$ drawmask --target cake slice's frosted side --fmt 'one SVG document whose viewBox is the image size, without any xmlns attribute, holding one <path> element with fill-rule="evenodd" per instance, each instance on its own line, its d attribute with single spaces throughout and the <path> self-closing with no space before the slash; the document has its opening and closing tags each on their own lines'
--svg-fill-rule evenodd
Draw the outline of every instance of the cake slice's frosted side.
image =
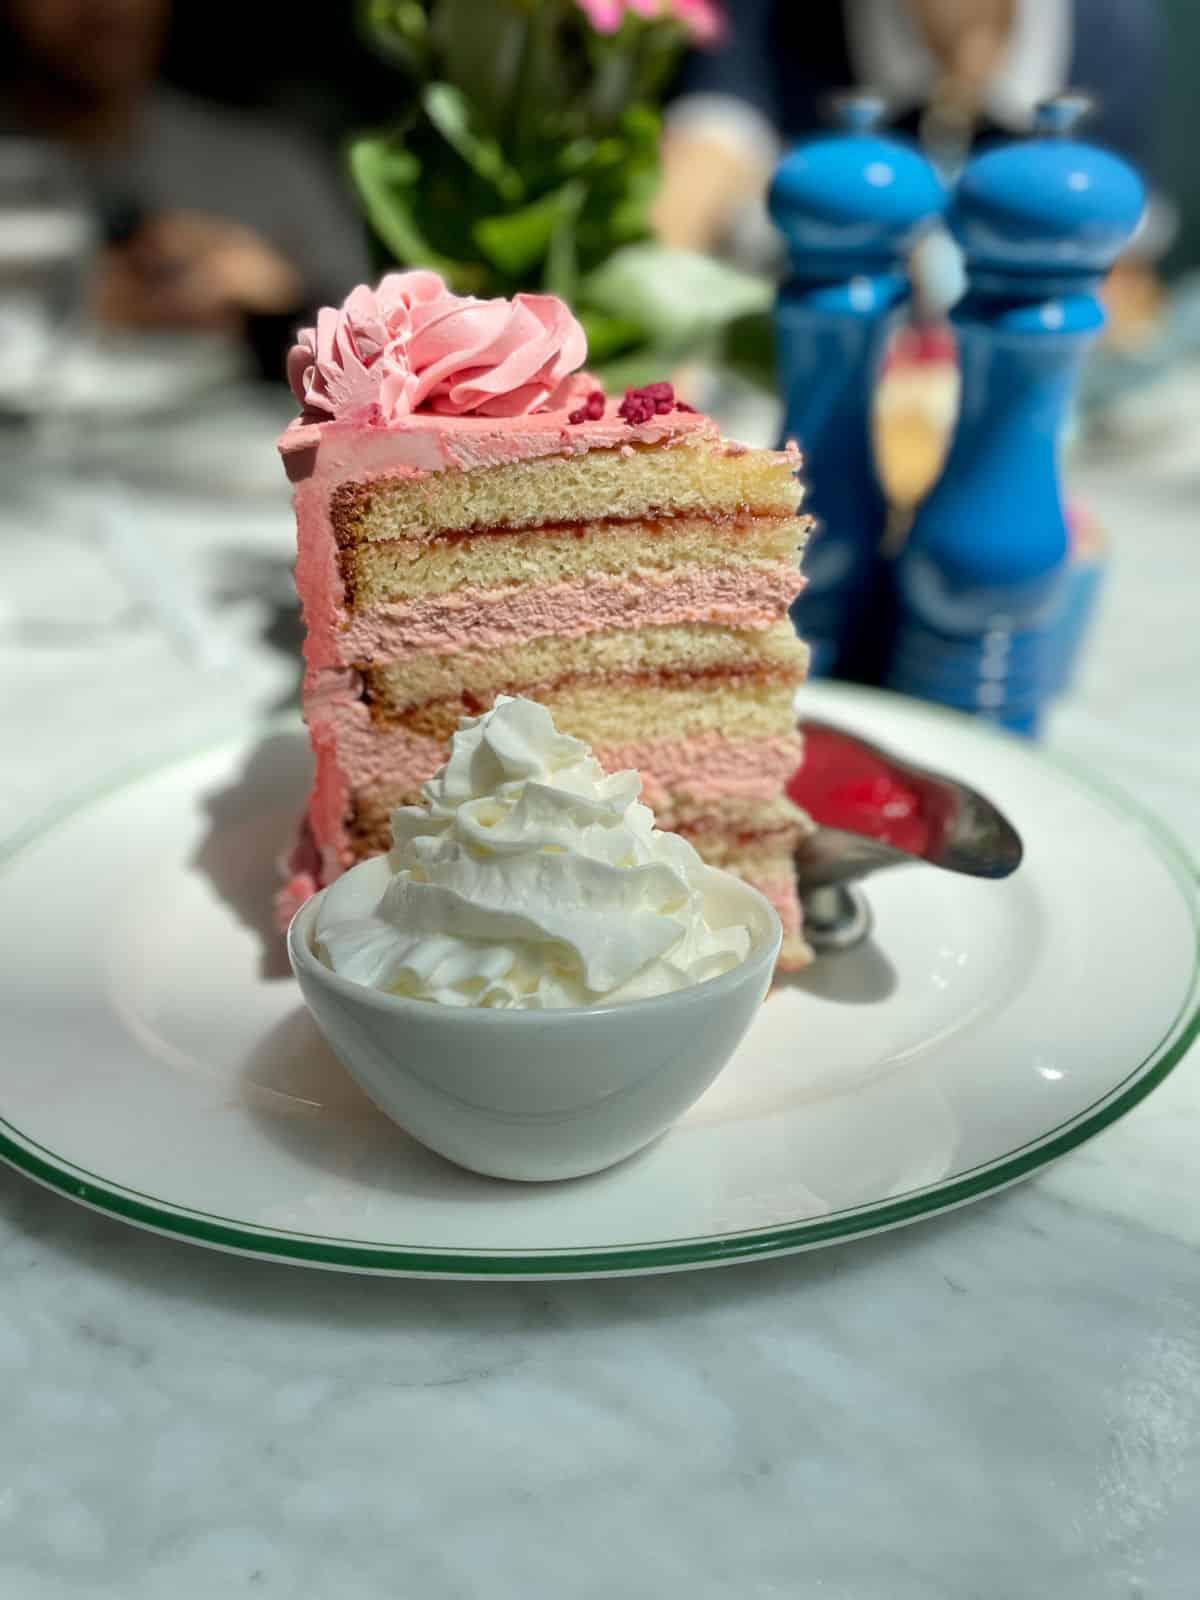
<svg viewBox="0 0 1200 1600">
<path fill-rule="evenodd" d="M 291 901 L 364 855 L 386 847 L 390 807 L 410 802 L 441 761 L 459 715 L 487 709 L 498 692 L 520 693 L 545 702 L 560 727 L 590 742 L 607 770 L 635 765 L 661 822 L 687 834 L 707 858 L 754 881 L 778 904 L 786 929 L 785 964 L 805 960 L 790 862 L 805 820 L 782 792 L 801 757 L 791 706 L 807 658 L 786 617 L 800 584 L 795 556 L 803 538 L 795 454 L 747 450 L 721 441 L 711 422 L 682 410 L 630 427 L 612 406 L 580 427 L 559 411 L 500 423 L 481 418 L 413 418 L 402 428 L 332 423 L 291 429 L 281 442 L 293 481 L 299 533 L 297 578 L 307 626 L 305 708 L 317 758 L 316 782 L 288 896 Z"/>
</svg>

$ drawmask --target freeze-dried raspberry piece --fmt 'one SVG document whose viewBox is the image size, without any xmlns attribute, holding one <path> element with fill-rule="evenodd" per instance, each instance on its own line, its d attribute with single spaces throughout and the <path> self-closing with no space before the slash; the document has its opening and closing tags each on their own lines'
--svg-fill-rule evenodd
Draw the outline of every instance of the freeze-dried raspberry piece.
<svg viewBox="0 0 1200 1600">
<path fill-rule="evenodd" d="M 695 409 L 676 401 L 672 383 L 661 381 L 641 387 L 627 390 L 618 412 L 630 426 L 637 425 L 647 421 L 655 415 L 664 415 L 676 409 L 690 411 Z"/>
<path fill-rule="evenodd" d="M 589 420 L 598 420 L 603 416 L 605 405 L 605 397 L 602 390 L 597 389 L 590 392 L 585 399 L 583 405 L 569 413 L 568 422 L 577 425 Z"/>
</svg>

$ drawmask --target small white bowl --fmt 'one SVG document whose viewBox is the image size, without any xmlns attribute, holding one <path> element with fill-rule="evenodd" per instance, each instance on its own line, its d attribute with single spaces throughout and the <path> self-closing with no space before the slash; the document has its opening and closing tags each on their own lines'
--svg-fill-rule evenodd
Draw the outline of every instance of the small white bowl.
<svg viewBox="0 0 1200 1600">
<path fill-rule="evenodd" d="M 380 1108 L 421 1142 L 462 1166 L 485 1174 L 530 1182 L 562 1179 L 602 1170 L 651 1142 L 696 1101 L 729 1061 L 768 992 L 783 933 L 776 911 L 760 893 L 728 874 L 705 868 L 723 923 L 745 923 L 753 941 L 746 961 L 723 975 L 668 995 L 621 1004 L 542 1010 L 453 1008 L 383 993 L 340 977 L 319 960 L 311 942 L 322 895 L 313 896 L 292 919 L 287 938 L 290 962 L 318 1027 L 353 1077 Z"/>
</svg>

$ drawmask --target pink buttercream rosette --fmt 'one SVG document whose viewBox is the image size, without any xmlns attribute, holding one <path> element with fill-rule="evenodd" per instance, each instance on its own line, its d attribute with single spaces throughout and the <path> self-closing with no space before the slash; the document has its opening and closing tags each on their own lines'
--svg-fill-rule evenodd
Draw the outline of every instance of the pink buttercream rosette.
<svg viewBox="0 0 1200 1600">
<path fill-rule="evenodd" d="M 422 409 L 448 415 L 519 416 L 565 403 L 571 376 L 586 358 L 586 336 L 565 303 L 553 295 L 518 294 L 511 300 L 455 296 L 435 272 L 413 271 L 386 275 L 375 289 L 358 286 L 340 307 L 320 310 L 315 328 L 302 329 L 288 359 L 288 380 L 298 400 L 308 409 L 335 418 L 394 422 Z"/>
</svg>

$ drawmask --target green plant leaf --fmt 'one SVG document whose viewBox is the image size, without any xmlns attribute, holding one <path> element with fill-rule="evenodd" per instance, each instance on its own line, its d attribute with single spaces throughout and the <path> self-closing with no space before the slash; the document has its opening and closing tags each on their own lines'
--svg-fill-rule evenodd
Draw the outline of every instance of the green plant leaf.
<svg viewBox="0 0 1200 1600">
<path fill-rule="evenodd" d="M 513 71 L 505 74 L 507 93 L 501 91 L 498 107 L 506 137 L 506 150 L 524 176 L 529 177 L 549 151 L 558 149 L 572 135 L 582 87 L 579 61 L 569 45 L 569 26 L 581 15 L 570 0 L 528 0 L 521 8 L 524 20 Z M 497 41 L 504 56 L 512 56 L 516 35 L 506 30 Z M 495 49 L 491 72 L 496 73 Z"/>
<path fill-rule="evenodd" d="M 427 67 L 430 47 L 428 14 L 421 0 L 359 0 L 356 15 L 359 30 L 379 56 L 398 65 L 410 75 L 422 74 Z"/>
<path fill-rule="evenodd" d="M 659 21 L 639 30 L 636 53 L 635 99 L 641 102 L 656 102 L 665 91 L 686 45 L 685 33 L 678 23 L 671 21 Z"/>
<path fill-rule="evenodd" d="M 543 262 L 565 220 L 573 221 L 578 205 L 576 185 L 567 184 L 523 207 L 500 215 L 481 218 L 472 228 L 475 239 L 486 258 L 501 271 L 513 277 L 521 277 Z"/>
<path fill-rule="evenodd" d="M 650 209 L 658 189 L 659 175 L 656 169 L 631 172 L 628 176 L 624 194 L 612 204 L 609 214 L 609 225 L 613 247 L 626 245 L 645 238 L 649 228 Z"/>
<path fill-rule="evenodd" d="M 640 322 L 654 343 L 679 354 L 712 345 L 726 325 L 737 318 L 768 311 L 774 299 L 771 282 L 693 252 L 669 249 L 648 241 L 622 247 L 583 280 L 580 293 L 584 303 L 613 315 L 629 316 Z"/>
<path fill-rule="evenodd" d="M 649 104 L 635 103 L 626 108 L 621 119 L 621 130 L 633 147 L 644 151 L 652 158 L 656 158 L 661 126 L 661 119 L 658 112 Z"/>
<path fill-rule="evenodd" d="M 639 323 L 632 319 L 613 316 L 583 306 L 576 307 L 578 318 L 588 338 L 588 369 L 594 370 L 604 363 L 610 362 L 619 355 L 623 355 L 645 342 L 645 331 Z"/>
<path fill-rule="evenodd" d="M 472 126 L 476 132 L 502 136 L 509 131 L 514 98 L 529 45 L 530 30 L 543 6 L 526 6 L 511 0 L 433 0 L 431 7 L 431 33 L 436 61 L 430 75 L 455 87 L 470 108 Z"/>
<path fill-rule="evenodd" d="M 543 279 L 546 290 L 571 303 L 576 300 L 579 282 L 579 268 L 577 226 L 579 216 L 587 196 L 587 187 L 582 179 L 572 179 L 559 192 L 558 216 L 548 247 Z"/>
<path fill-rule="evenodd" d="M 440 272 L 453 284 L 461 281 L 463 264 L 441 256 L 430 244 L 416 220 L 416 199 L 420 174 L 419 163 L 405 152 L 398 152 L 386 138 L 365 136 L 353 141 L 349 150 L 350 171 L 371 226 L 385 246 L 401 264 L 426 266 Z"/>
<path fill-rule="evenodd" d="M 452 83 L 436 82 L 425 86 L 421 97 L 422 105 L 430 121 L 439 133 L 476 175 L 488 182 L 505 202 L 516 205 L 524 198 L 525 185 L 520 173 L 508 163 L 497 139 L 478 130 L 467 98 Z"/>
<path fill-rule="evenodd" d="M 560 145 L 556 155 L 556 165 L 565 174 L 577 174 L 588 168 L 594 160 L 597 144 L 595 140 L 589 136 L 578 136 Z"/>
</svg>

